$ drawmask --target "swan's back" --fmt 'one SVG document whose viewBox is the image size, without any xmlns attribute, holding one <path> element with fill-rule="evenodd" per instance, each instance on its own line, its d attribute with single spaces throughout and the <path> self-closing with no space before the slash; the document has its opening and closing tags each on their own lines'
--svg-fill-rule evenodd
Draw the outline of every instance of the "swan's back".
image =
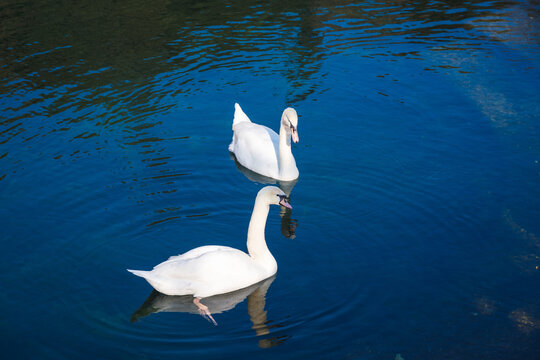
<svg viewBox="0 0 540 360">
<path fill-rule="evenodd" d="M 250 122 L 240 122 L 234 126 L 233 140 L 229 149 L 235 156 L 238 162 L 245 167 L 260 174 L 270 177 L 275 178 L 279 176 L 278 152 L 279 146 L 279 138 L 278 134 L 268 127 Z"/>
<path fill-rule="evenodd" d="M 209 316 L 208 308 L 199 302 L 200 298 L 226 293 L 244 288 L 263 280 L 275 274 L 277 270 L 277 264 L 275 259 L 267 248 L 264 231 L 270 205 L 282 205 L 290 208 L 284 192 L 276 186 L 267 186 L 258 191 L 248 229 L 247 247 L 249 254 L 237 249 L 225 246 L 205 246 L 193 249 L 183 254 L 171 257 L 162 263 L 156 266 L 151 271 L 127 270 L 132 273 L 145 279 L 158 291 L 167 295 L 193 295 L 195 298 L 194 302 L 203 313 Z"/>
<path fill-rule="evenodd" d="M 228 247 L 213 245 L 209 245 L 207 246 L 203 246 L 193 249 L 182 254 L 169 257 L 170 258 L 166 261 L 182 260 L 186 260 L 198 257 L 208 252 L 220 250 L 218 249 L 222 248 L 226 248 Z"/>
<path fill-rule="evenodd" d="M 229 151 L 234 153 L 236 160 L 244 167 L 258 174 L 278 180 L 290 181 L 298 178 L 299 174 L 296 163 L 291 151 L 290 142 L 290 136 L 294 142 L 298 142 L 298 134 L 296 128 L 298 120 L 296 111 L 292 108 L 288 108 L 284 110 L 280 124 L 280 134 L 265 126 L 254 123 L 253 124 L 236 102 L 233 124 L 233 136 L 232 141 L 229 146 Z"/>
<path fill-rule="evenodd" d="M 238 103 L 235 103 L 235 111 L 233 121 L 233 131 L 236 125 L 242 122 L 247 122 L 251 123 L 251 121 L 249 118 L 243 111 Z"/>
<path fill-rule="evenodd" d="M 216 294 L 224 293 L 239 289 L 250 285 L 262 276 L 249 255 L 240 250 L 224 246 L 204 246 L 189 251 L 183 254 L 171 257 L 166 261 L 154 267 L 152 271 L 130 271 L 136 275 L 143 277 L 158 291 L 168 295 L 183 295 L 192 294 L 196 297 L 202 298 Z"/>
</svg>

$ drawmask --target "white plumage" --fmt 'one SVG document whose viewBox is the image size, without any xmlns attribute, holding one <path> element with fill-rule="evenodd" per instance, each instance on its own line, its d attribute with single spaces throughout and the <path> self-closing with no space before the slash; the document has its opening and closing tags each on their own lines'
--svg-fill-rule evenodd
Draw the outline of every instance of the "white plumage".
<svg viewBox="0 0 540 360">
<path fill-rule="evenodd" d="M 231 144 L 229 146 L 229 151 L 233 153 L 239 163 L 248 169 L 265 176 L 284 181 L 289 181 L 297 179 L 299 174 L 291 149 L 291 137 L 295 144 L 299 140 L 297 131 L 298 117 L 296 111 L 292 108 L 285 109 L 281 118 L 279 135 L 271 129 L 265 126 L 253 123 L 243 111 L 238 103 L 236 103 L 233 124 L 233 136 Z"/>
<path fill-rule="evenodd" d="M 192 294 L 196 298 L 202 298 L 225 293 L 244 288 L 263 280 L 275 274 L 277 270 L 277 264 L 266 244 L 264 232 L 270 204 L 279 204 L 290 208 L 284 192 L 275 186 L 267 186 L 260 190 L 257 195 L 248 230 L 247 245 L 248 253 L 231 247 L 210 245 L 199 247 L 177 256 L 173 256 L 156 266 L 151 271 L 127 270 L 134 274 L 144 278 L 158 291 L 167 295 L 185 295 Z"/>
</svg>

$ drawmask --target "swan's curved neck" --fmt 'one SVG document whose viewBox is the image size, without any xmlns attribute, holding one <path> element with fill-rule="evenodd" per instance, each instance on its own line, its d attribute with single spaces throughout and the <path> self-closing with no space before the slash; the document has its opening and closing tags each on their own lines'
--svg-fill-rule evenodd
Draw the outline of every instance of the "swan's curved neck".
<svg viewBox="0 0 540 360">
<path fill-rule="evenodd" d="M 269 211 L 269 205 L 259 199 L 256 199 L 248 230 L 247 242 L 247 246 L 250 257 L 254 260 L 268 265 L 269 266 L 274 266 L 275 261 L 267 246 L 265 239 L 265 226 Z"/>
<path fill-rule="evenodd" d="M 288 178 L 294 175 L 289 173 L 296 169 L 296 165 L 295 160 L 292 154 L 291 147 L 291 132 L 290 128 L 283 125 L 283 121 L 281 121 L 279 136 L 279 172 L 280 178 Z"/>
</svg>

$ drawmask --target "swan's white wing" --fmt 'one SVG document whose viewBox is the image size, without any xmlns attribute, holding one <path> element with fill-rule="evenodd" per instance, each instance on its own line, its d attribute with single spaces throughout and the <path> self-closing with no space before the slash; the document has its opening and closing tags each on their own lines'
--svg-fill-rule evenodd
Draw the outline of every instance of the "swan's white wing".
<svg viewBox="0 0 540 360">
<path fill-rule="evenodd" d="M 159 291 L 170 294 L 193 294 L 197 297 L 206 297 L 214 294 L 224 293 L 251 285 L 262 276 L 248 254 L 234 248 L 217 246 L 211 251 L 203 252 L 196 257 L 191 257 L 183 259 L 179 256 L 158 265 L 145 278 Z"/>
<path fill-rule="evenodd" d="M 184 260 L 197 257 L 207 252 L 214 251 L 215 251 L 221 248 L 230 249 L 229 247 L 213 245 L 209 245 L 207 246 L 203 246 L 190 250 L 185 253 L 182 254 L 169 257 L 168 261 L 179 259 L 184 259 Z"/>
<path fill-rule="evenodd" d="M 181 255 L 174 256 L 163 262 L 155 266 L 152 271 L 156 275 L 182 279 L 189 278 L 196 280 L 201 280 L 200 274 L 210 274 L 214 273 L 213 269 L 217 269 L 230 265 L 227 263 L 235 261 L 246 262 L 251 262 L 251 258 L 247 254 L 240 250 L 224 246 L 205 246 L 193 249 Z"/>
<path fill-rule="evenodd" d="M 279 176 L 278 156 L 279 142 L 279 136 L 271 129 L 267 127 L 249 122 L 242 122 L 234 126 L 234 130 L 233 141 L 230 149 L 235 155 L 239 163 L 250 170 L 269 177 L 276 178 Z"/>
<path fill-rule="evenodd" d="M 233 121 L 233 131 L 235 127 L 235 126 L 240 123 L 243 122 L 248 122 L 250 123 L 251 121 L 247 115 L 243 111 L 238 103 L 235 103 L 235 111 Z"/>
</svg>

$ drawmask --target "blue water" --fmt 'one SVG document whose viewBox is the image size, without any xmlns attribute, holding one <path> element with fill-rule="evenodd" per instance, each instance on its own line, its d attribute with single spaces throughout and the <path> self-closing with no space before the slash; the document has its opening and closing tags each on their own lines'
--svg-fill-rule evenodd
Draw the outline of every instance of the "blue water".
<svg viewBox="0 0 540 360">
<path fill-rule="evenodd" d="M 44 1 L 39 5 L 13 0 L 0 6 L 0 274 L 1 292 L 0 347 L 3 357 L 17 359 L 205 359 L 209 358 L 314 359 L 529 359 L 540 357 L 540 101 L 540 7 L 536 1 L 308 2 L 172 2 Z M 291 191 L 292 213 L 272 207 L 265 235 L 280 268 L 275 278 L 239 293 L 211 299 L 218 327 L 212 325 L 195 312 L 188 299 L 162 296 L 125 268 L 149 269 L 168 257 L 201 245 L 216 244 L 245 249 L 247 227 L 255 196 L 265 181 L 240 171 L 227 151 L 235 102 L 239 102 L 252 120 L 277 130 L 282 109 L 291 105 L 298 111 L 300 142 L 292 147 L 301 174 Z"/>
</svg>

